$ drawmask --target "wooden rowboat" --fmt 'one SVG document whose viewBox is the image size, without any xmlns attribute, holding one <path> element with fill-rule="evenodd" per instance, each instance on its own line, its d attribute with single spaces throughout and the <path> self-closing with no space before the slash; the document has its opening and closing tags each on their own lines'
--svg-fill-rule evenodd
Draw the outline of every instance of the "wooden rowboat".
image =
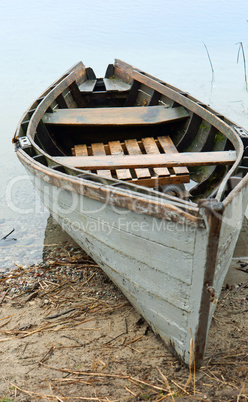
<svg viewBox="0 0 248 402">
<path fill-rule="evenodd" d="M 58 222 L 101 267 L 123 292 L 134 306 L 175 354 L 187 364 L 193 361 L 199 367 L 203 359 L 210 323 L 233 253 L 241 227 L 247 203 L 248 191 L 248 153 L 246 149 L 248 138 L 247 132 L 189 95 L 117 59 L 114 65 L 109 65 L 104 79 L 97 79 L 92 69 L 78 63 L 45 91 L 26 112 L 17 129 L 14 140 L 18 157 L 29 173 L 44 203 Z"/>
</svg>

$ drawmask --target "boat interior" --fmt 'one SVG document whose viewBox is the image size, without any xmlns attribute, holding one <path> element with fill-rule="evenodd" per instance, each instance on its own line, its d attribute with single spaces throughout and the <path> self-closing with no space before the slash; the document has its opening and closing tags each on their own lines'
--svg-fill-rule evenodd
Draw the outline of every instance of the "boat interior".
<svg viewBox="0 0 248 402">
<path fill-rule="evenodd" d="M 123 79 L 114 64 L 108 67 L 104 78 L 97 79 L 92 68 L 86 68 L 83 79 L 71 83 L 55 98 L 51 100 L 37 125 L 34 136 L 34 142 L 41 150 L 50 155 L 59 163 L 49 163 L 53 169 L 66 172 L 68 167 L 85 170 L 107 180 L 115 179 L 155 189 L 166 193 L 167 191 L 192 200 L 205 197 L 214 197 L 223 178 L 235 161 L 236 157 L 234 146 L 221 131 L 208 121 L 163 93 L 160 88 L 168 84 L 158 81 L 152 86 L 148 75 L 138 71 L 131 79 Z M 239 167 L 229 179 L 225 190 L 226 194 L 230 192 L 248 171 L 248 159 L 245 152 Z M 180 163 L 173 163 L 173 158 L 182 153 L 201 154 L 197 163 Z M 28 125 L 33 112 L 55 86 L 52 86 L 43 97 L 39 98 L 22 123 L 23 131 Z M 98 159 L 100 169 L 87 167 L 86 158 L 90 156 Z M 156 161 L 165 153 L 170 163 L 166 166 L 156 166 Z M 126 156 L 136 158 L 137 164 L 125 166 Z M 111 167 L 111 156 L 119 157 L 119 164 L 117 168 Z M 238 134 L 241 138 L 246 147 L 248 138 L 246 131 Z M 39 161 L 44 161 L 44 156 L 36 150 L 33 158 Z M 150 163 L 143 167 L 142 155 L 149 155 Z M 179 92 L 186 98 L 193 100 L 187 93 Z M 223 120 L 225 118 L 214 111 L 216 117 Z M 195 101 L 202 107 L 210 110 L 208 106 Z M 213 157 L 209 162 L 209 154 L 214 152 Z M 179 91 L 169 85 L 170 90 Z M 105 159 L 109 164 L 104 163 Z"/>
</svg>

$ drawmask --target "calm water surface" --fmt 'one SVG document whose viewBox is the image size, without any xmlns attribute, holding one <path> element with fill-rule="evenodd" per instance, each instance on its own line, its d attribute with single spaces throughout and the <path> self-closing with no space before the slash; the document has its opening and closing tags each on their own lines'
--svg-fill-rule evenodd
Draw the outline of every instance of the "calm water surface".
<svg viewBox="0 0 248 402">
<path fill-rule="evenodd" d="M 108 64 L 113 62 L 114 58 L 119 58 L 190 93 L 248 129 L 248 93 L 245 87 L 243 60 L 241 56 L 237 65 L 238 42 L 242 42 L 248 59 L 248 3 L 243 0 L 230 1 L 192 0 L 185 1 L 179 0 L 127 0 L 122 3 L 110 0 L 93 0 L 87 3 L 80 0 L 49 0 L 37 1 L 1 0 L 0 5 L 0 117 L 1 121 L 0 140 L 0 239 L 15 228 L 7 240 L 0 240 L 0 269 L 11 267 L 16 263 L 27 264 L 41 260 L 44 235 L 48 214 L 41 205 L 22 167 L 16 158 L 11 140 L 18 122 L 25 110 L 46 87 L 72 65 L 81 60 L 88 66 L 92 66 L 98 76 L 102 76 Z M 204 43 L 207 47 L 214 70 L 213 75 Z"/>
</svg>

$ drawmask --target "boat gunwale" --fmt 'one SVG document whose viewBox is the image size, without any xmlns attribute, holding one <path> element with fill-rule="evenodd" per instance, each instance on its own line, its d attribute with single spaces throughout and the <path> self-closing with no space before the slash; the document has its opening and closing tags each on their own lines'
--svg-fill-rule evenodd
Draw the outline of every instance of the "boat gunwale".
<svg viewBox="0 0 248 402">
<path fill-rule="evenodd" d="M 24 163 L 32 169 L 35 176 L 39 176 L 44 181 L 57 186 L 64 182 L 65 186 L 63 188 L 81 195 L 103 202 L 109 201 L 106 203 L 118 207 L 124 208 L 138 213 L 150 215 L 160 219 L 164 219 L 184 225 L 205 228 L 205 222 L 200 216 L 189 213 L 182 209 L 182 207 L 176 206 L 169 200 L 154 197 L 135 191 L 130 191 L 101 183 L 92 182 L 86 179 L 75 176 L 69 175 L 66 173 L 55 171 L 48 167 L 43 165 L 36 161 L 23 150 L 19 148 L 17 152 L 18 157 L 24 161 Z M 195 212 L 199 212 L 199 208 L 194 208 Z M 44 175 L 49 177 L 49 179 L 44 180 Z M 71 185 L 69 189 L 68 180 Z M 184 207 L 187 211 L 187 206 Z"/>
<path fill-rule="evenodd" d="M 13 138 L 12 141 L 14 144 L 18 139 L 18 134 L 20 130 L 21 125 L 25 118 L 29 110 L 33 109 L 36 106 L 34 106 L 38 99 L 45 96 L 50 93 L 52 88 L 58 85 L 62 80 L 64 78 L 70 74 L 70 73 L 76 69 L 80 68 L 85 70 L 85 67 L 81 60 L 80 62 L 79 62 L 75 64 L 69 69 L 60 77 L 50 84 L 49 87 L 47 87 L 45 91 L 42 92 L 30 106 L 30 107 L 26 109 L 26 110 L 23 114 L 18 124 Z M 38 106 L 35 108 L 38 108 L 39 104 Z"/>
<path fill-rule="evenodd" d="M 238 193 L 240 193 L 243 188 L 248 184 L 248 173 L 246 173 L 246 174 L 242 179 L 226 197 L 222 202 L 225 208 L 226 208 L 228 204 L 232 202 L 232 200 L 236 197 Z"/>
</svg>

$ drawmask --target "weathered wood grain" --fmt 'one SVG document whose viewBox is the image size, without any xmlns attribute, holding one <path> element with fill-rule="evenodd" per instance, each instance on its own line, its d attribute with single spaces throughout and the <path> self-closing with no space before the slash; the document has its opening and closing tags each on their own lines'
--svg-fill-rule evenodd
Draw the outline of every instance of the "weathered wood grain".
<svg viewBox="0 0 248 402">
<path fill-rule="evenodd" d="M 160 176 L 162 177 L 157 176 L 148 178 L 134 178 L 129 182 L 131 182 L 137 185 L 150 188 L 157 188 L 162 185 L 178 184 L 191 182 L 190 181 L 189 175 L 179 175 L 171 174 L 173 175 L 165 176 Z"/>
<path fill-rule="evenodd" d="M 75 155 L 76 156 L 86 156 L 88 155 L 87 146 L 84 144 L 78 144 L 80 145 L 75 145 L 74 149 Z"/>
<path fill-rule="evenodd" d="M 144 214 L 139 213 L 112 205 L 108 207 L 104 208 L 102 203 L 96 200 L 92 199 L 88 202 L 83 203 L 83 199 L 78 199 L 78 209 L 88 217 L 97 220 L 97 224 L 96 226 L 105 224 L 112 228 L 126 232 L 131 235 L 135 235 L 140 238 L 144 237 L 144 233 L 149 244 L 156 244 L 170 248 L 176 249 L 178 253 L 182 252 L 184 255 L 189 254 L 194 255 L 195 247 L 194 241 L 196 229 L 191 226 L 189 226 L 173 222 L 169 220 L 163 220 Z M 179 279 L 185 270 L 184 265 L 180 265 L 178 273 Z M 177 278 L 177 272 L 175 269 L 171 274 Z M 160 269 L 164 268 L 162 263 Z M 186 273 L 186 277 L 188 278 L 188 273 Z"/>
<path fill-rule="evenodd" d="M 91 93 L 93 90 L 95 86 L 96 82 L 95 78 L 94 80 L 87 80 L 82 83 L 79 87 L 79 91 L 85 93 Z"/>
<path fill-rule="evenodd" d="M 87 105 L 87 103 L 81 94 L 77 84 L 78 83 L 74 82 L 69 86 L 72 95 L 75 101 L 77 106 L 80 107 L 86 107 Z"/>
<path fill-rule="evenodd" d="M 107 91 L 110 92 L 115 91 L 120 92 L 124 92 L 130 90 L 130 85 L 120 80 L 113 77 L 109 78 L 103 78 L 104 83 Z"/>
<path fill-rule="evenodd" d="M 75 195 L 73 201 L 70 192 L 64 191 L 57 196 L 55 205 L 49 205 L 49 208 L 56 208 L 68 212 L 69 221 L 65 217 L 65 229 L 67 224 L 79 229 L 91 232 L 93 236 L 117 251 L 125 258 L 131 258 L 133 262 L 144 264 L 143 265 L 144 272 L 152 266 L 155 272 L 165 275 L 167 281 L 171 278 L 178 283 L 179 288 L 181 282 L 190 285 L 191 283 L 192 263 L 194 255 L 194 245 L 195 231 L 188 230 L 180 238 L 181 244 L 177 240 L 178 248 L 173 247 L 173 242 L 169 239 L 174 236 L 174 231 L 175 225 L 165 221 L 164 224 L 151 222 L 151 226 L 147 224 L 144 219 L 137 220 L 137 215 L 133 214 L 117 215 L 112 207 L 107 206 L 103 208 L 90 200 L 86 198 L 82 199 Z M 167 271 L 164 259 L 165 255 L 168 263 L 173 260 L 173 269 Z M 77 208 L 70 208 L 73 203 L 77 204 Z M 147 246 L 144 249 L 144 240 Z M 154 232 L 151 236 L 151 231 Z"/>
<path fill-rule="evenodd" d="M 124 189 L 114 184 L 122 184 L 122 182 L 117 183 L 114 179 L 105 184 L 101 180 L 97 181 L 95 175 L 88 174 L 88 172 L 82 173 L 79 177 L 71 175 L 66 176 L 62 176 L 57 172 L 50 169 L 46 169 L 46 176 L 44 176 L 44 164 L 38 163 L 21 149 L 19 148 L 18 157 L 30 174 L 45 181 L 49 181 L 51 184 L 58 185 L 64 188 L 69 188 L 72 193 L 76 193 L 86 197 L 92 200 L 97 200 L 101 206 L 100 211 L 105 205 L 111 205 L 112 207 L 128 211 L 134 211 L 137 215 L 141 214 L 162 220 L 166 219 L 173 224 L 186 226 L 192 229 L 198 227 L 205 227 L 204 220 L 199 215 L 199 209 L 196 204 L 169 196 L 165 194 L 143 188 L 141 193 L 138 192 L 136 186 L 130 183 L 125 184 Z M 88 175 L 93 179 L 88 180 Z"/>
<path fill-rule="evenodd" d="M 228 164 L 233 164 L 236 160 L 236 151 L 221 151 L 219 152 L 211 152 L 207 153 L 203 152 L 187 153 L 160 154 L 154 155 L 150 154 L 130 155 L 115 155 L 80 157 L 55 157 L 56 161 L 65 165 L 89 169 L 103 169 L 110 170 L 108 169 L 135 168 L 144 168 L 149 167 L 153 168 L 158 167 L 170 167 L 193 166 Z"/>
<path fill-rule="evenodd" d="M 57 102 L 60 108 L 64 108 L 62 109 L 68 108 L 68 106 L 65 98 L 62 94 L 62 93 L 58 95 L 56 99 Z"/>
<path fill-rule="evenodd" d="M 190 180 L 187 168 L 175 168 L 173 173 L 171 174 L 167 168 L 154 168 L 153 170 L 156 176 L 151 177 L 150 169 L 135 169 L 136 177 L 132 177 L 131 170 L 122 168 L 115 171 L 117 178 L 121 180 L 128 180 L 136 183 L 139 185 L 150 187 L 158 187 L 159 185 L 184 183 Z M 114 155 L 124 155 L 124 146 L 127 152 L 132 155 L 137 155 L 142 154 L 141 149 L 145 150 L 147 154 L 159 154 L 160 152 L 157 144 L 159 141 L 156 142 L 153 137 L 143 138 L 141 142 L 133 139 L 125 141 L 125 144 L 121 144 L 120 141 L 111 141 L 107 144 L 101 144 L 101 155 L 109 154 Z M 88 151 L 86 144 L 76 145 L 72 152 L 74 156 L 83 156 L 92 155 L 94 146 L 94 144 L 92 144 Z M 166 144 L 162 147 L 169 153 L 173 151 L 178 152 L 171 140 L 161 136 L 161 142 Z M 97 149 L 99 148 L 99 144 L 97 144 Z M 178 171 L 179 175 L 176 175 Z"/>
<path fill-rule="evenodd" d="M 111 155 L 123 155 L 124 153 L 123 149 L 121 145 L 120 141 L 110 141 L 109 143 L 109 147 Z M 117 169 L 116 172 L 117 178 L 121 180 L 128 180 L 126 179 L 132 180 L 132 178 L 131 173 L 129 169 Z"/>
<path fill-rule="evenodd" d="M 153 137 L 146 137 L 148 138 L 143 138 L 142 141 L 143 144 L 147 154 L 159 154 L 160 152 L 158 147 Z M 169 176 L 170 174 L 169 170 L 166 168 L 154 168 L 154 172 L 158 175 L 156 176 Z"/>
<path fill-rule="evenodd" d="M 168 136 L 162 136 L 157 138 L 161 146 L 165 153 L 173 153 L 177 152 L 177 150 L 170 137 Z M 174 167 L 174 170 L 175 174 L 179 175 L 182 174 L 189 174 L 189 172 L 187 168 L 185 167 Z"/>
<path fill-rule="evenodd" d="M 126 140 L 125 143 L 126 148 L 129 155 L 142 155 L 142 153 L 138 143 L 136 139 L 129 139 L 131 140 Z M 134 169 L 136 175 L 138 179 L 143 178 L 150 178 L 151 176 L 151 175 L 148 168 L 144 168 L 146 169 Z M 125 165 L 126 164 L 123 164 L 123 168 Z M 135 168 L 135 166 L 132 167 Z"/>
<path fill-rule="evenodd" d="M 133 106 L 137 97 L 138 92 L 140 85 L 141 84 L 137 81 L 133 80 L 130 90 L 125 103 L 125 107 L 132 106 Z"/>
<path fill-rule="evenodd" d="M 105 152 L 104 144 L 102 143 L 95 143 L 93 144 L 92 145 L 92 152 L 94 156 L 104 156 L 106 155 Z M 104 176 L 104 177 L 108 177 L 112 178 L 112 176 L 110 170 L 101 170 L 96 168 L 98 174 Z"/>
<path fill-rule="evenodd" d="M 165 249 L 157 243 L 150 242 L 144 255 L 144 248 L 139 245 L 142 240 L 141 233 L 145 239 L 149 233 L 145 231 L 135 234 L 115 228 L 111 223 L 116 221 L 109 208 L 98 212 L 97 217 L 105 210 L 108 222 L 102 221 L 96 226 L 97 220 L 90 218 L 87 211 L 81 213 L 79 208 L 71 209 L 71 198 L 66 190 L 60 198 L 56 191 L 51 191 L 46 187 L 45 191 L 48 195 L 46 201 L 49 208 L 62 225 L 74 238 L 100 265 L 116 284 L 124 283 L 123 290 L 126 295 L 148 321 L 156 330 L 165 341 L 173 340 L 176 346 L 185 347 L 185 339 L 187 335 L 187 323 L 190 312 L 189 307 L 189 300 L 193 255 L 185 252 L 183 265 L 180 254 L 176 248 Z M 71 210 L 71 214 L 66 215 L 69 220 L 69 224 L 61 217 L 61 210 Z M 85 198 L 83 204 L 91 208 L 91 200 Z M 186 236 L 192 238 L 192 244 L 194 244 L 195 231 Z M 154 265 L 148 264 L 152 254 L 155 258 Z M 106 230 L 111 230 L 112 226 L 114 231 L 112 235 L 106 236 Z M 187 284 L 180 281 L 180 276 L 187 277 Z M 164 257 L 168 252 L 172 253 L 168 259 Z M 76 222 L 81 223 L 80 227 L 76 226 Z M 44 198 L 44 189 L 40 190 Z M 173 279 L 174 275 L 178 275 L 178 279 Z M 54 200 L 49 199 L 53 193 Z M 169 280 L 168 274 L 172 276 Z M 170 265 L 173 260 L 173 267 Z M 177 294 L 180 288 L 180 295 Z M 151 251 L 155 246 L 155 251 Z M 119 247 L 122 242 L 123 246 Z"/>
<path fill-rule="evenodd" d="M 80 108 L 74 109 L 72 108 L 64 110 L 55 110 L 54 113 L 45 113 L 43 117 L 43 122 L 47 124 L 66 125 L 86 125 L 95 126 L 102 125 L 106 126 L 113 125 L 119 126 L 140 125 L 150 125 L 173 121 L 187 118 L 189 115 L 187 111 L 182 107 L 172 108 L 168 108 L 161 106 L 151 106 L 147 107 L 132 107 L 124 108 L 120 107 L 106 108 L 88 108 L 84 109 Z"/>
<path fill-rule="evenodd" d="M 161 285 L 159 298 L 166 300 L 169 304 L 173 305 L 177 308 L 187 310 L 187 290 L 191 282 L 192 260 L 193 256 L 187 253 L 183 253 L 185 260 L 185 265 L 182 267 L 180 254 L 177 249 L 171 248 L 165 248 L 156 243 L 148 242 L 147 246 L 147 250 L 140 246 L 142 242 L 142 237 L 114 228 L 112 234 L 111 215 L 109 216 L 108 225 L 104 222 L 98 222 L 90 217 L 90 219 L 83 213 L 79 213 L 78 209 L 71 210 L 71 197 L 66 203 L 66 198 L 58 199 L 57 193 L 54 193 L 54 201 L 50 200 L 49 207 L 55 213 L 61 215 L 61 210 L 72 211 L 68 215 L 70 222 L 69 224 L 66 219 L 63 224 L 67 231 L 74 228 L 80 239 L 86 238 L 91 239 L 92 249 L 99 243 L 99 252 L 105 248 L 106 252 L 103 257 L 104 263 L 111 263 L 112 269 L 122 271 L 118 273 L 126 278 L 132 278 L 132 282 L 138 286 L 140 271 L 143 272 L 143 280 L 150 283 L 142 285 L 142 279 L 140 285 L 149 292 L 155 295 L 159 281 Z M 170 300 L 173 292 L 176 295 L 178 288 L 181 288 L 180 296 L 174 297 L 173 304 Z M 164 287 L 165 283 L 170 283 L 167 293 Z M 168 267 L 173 259 L 173 269 L 168 270 Z M 170 254 L 165 262 L 166 251 Z M 155 257 L 154 264 L 148 262 Z M 143 232 L 143 239 L 146 239 L 146 232 Z M 183 271 L 186 271 L 186 276 L 182 275 Z M 86 199 L 86 203 L 91 201 Z"/>
</svg>

